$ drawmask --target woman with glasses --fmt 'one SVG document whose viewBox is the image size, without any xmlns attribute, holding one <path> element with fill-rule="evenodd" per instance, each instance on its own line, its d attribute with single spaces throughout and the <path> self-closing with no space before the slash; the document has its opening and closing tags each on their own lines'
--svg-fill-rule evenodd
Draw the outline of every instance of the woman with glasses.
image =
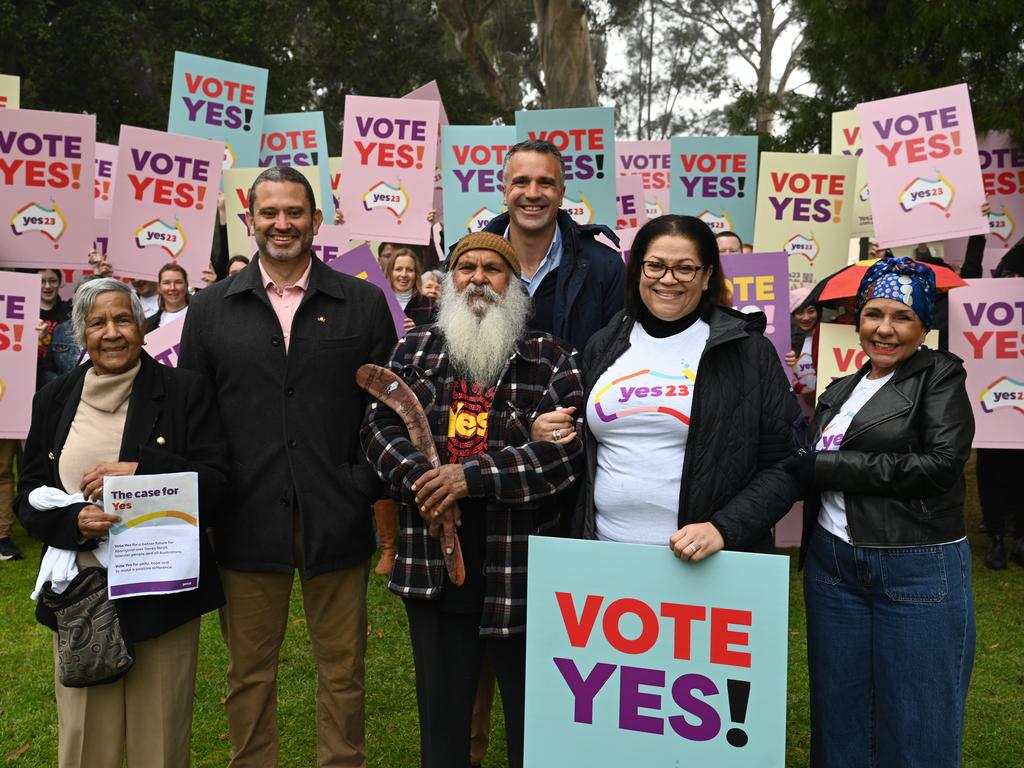
<svg viewBox="0 0 1024 768">
<path fill-rule="evenodd" d="M 800 489 L 782 465 L 795 451 L 793 428 L 800 416 L 778 356 L 764 334 L 766 319 L 762 313 L 745 314 L 718 306 L 724 283 L 715 236 L 706 224 L 692 216 L 665 215 L 649 222 L 636 235 L 626 273 L 625 309 L 591 339 L 582 359 L 585 388 L 588 473 L 575 520 L 575 533 L 586 538 L 669 546 L 678 557 L 697 562 L 722 549 L 767 552 L 772 550 L 771 527 L 788 511 Z M 534 424 L 535 433 L 547 429 L 564 441 L 572 438 L 571 413 L 562 410 Z"/>
</svg>

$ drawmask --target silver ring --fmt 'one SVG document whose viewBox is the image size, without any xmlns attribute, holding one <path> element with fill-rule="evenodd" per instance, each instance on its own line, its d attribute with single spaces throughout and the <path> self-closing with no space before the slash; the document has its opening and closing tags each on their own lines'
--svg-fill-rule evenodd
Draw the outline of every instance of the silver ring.
<svg viewBox="0 0 1024 768">
<path fill-rule="evenodd" d="M 557 441 L 561 439 L 562 437 L 561 431 L 559 429 L 555 429 L 552 433 L 552 437 L 553 441 Z"/>
</svg>

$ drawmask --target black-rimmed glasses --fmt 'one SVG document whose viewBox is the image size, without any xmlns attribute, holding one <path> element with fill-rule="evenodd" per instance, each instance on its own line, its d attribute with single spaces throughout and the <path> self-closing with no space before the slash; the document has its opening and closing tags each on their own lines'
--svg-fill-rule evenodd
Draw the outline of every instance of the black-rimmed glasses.
<svg viewBox="0 0 1024 768">
<path fill-rule="evenodd" d="M 671 268 L 661 262 L 649 261 L 642 261 L 642 270 L 644 275 L 650 279 L 657 280 L 662 278 L 670 268 L 674 278 L 680 282 L 692 282 L 697 274 L 705 269 L 706 265 L 702 266 L 697 266 L 686 264 L 676 266 Z"/>
</svg>

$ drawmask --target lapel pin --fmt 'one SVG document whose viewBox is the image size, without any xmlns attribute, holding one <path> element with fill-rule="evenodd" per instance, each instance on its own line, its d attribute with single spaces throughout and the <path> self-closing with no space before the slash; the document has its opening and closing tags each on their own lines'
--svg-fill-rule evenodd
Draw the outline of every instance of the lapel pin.
<svg viewBox="0 0 1024 768">
<path fill-rule="evenodd" d="M 48 457 L 51 461 L 55 459 L 55 456 L 53 452 L 52 451 L 48 453 Z"/>
<path fill-rule="evenodd" d="M 321 315 L 317 317 L 317 321 L 321 323 L 326 323 L 326 320 L 325 316 Z"/>
<path fill-rule="evenodd" d="M 159 436 L 156 440 L 157 444 L 162 446 L 166 444 L 166 440 L 163 436 Z"/>
</svg>

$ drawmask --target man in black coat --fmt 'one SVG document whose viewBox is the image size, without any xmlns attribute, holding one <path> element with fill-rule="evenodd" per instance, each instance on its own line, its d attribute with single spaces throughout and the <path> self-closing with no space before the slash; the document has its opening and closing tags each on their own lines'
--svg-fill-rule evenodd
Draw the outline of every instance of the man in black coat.
<svg viewBox="0 0 1024 768">
<path fill-rule="evenodd" d="M 306 621 L 318 664 L 318 756 L 321 766 L 365 766 L 364 709 L 364 665 L 368 563 L 375 548 L 370 509 L 379 491 L 377 478 L 363 456 L 357 435 L 367 401 L 353 379 L 359 365 L 386 361 L 397 337 L 383 294 L 373 284 L 332 271 L 311 255 L 311 243 L 322 221 L 310 184 L 292 168 L 269 168 L 256 178 L 249 196 L 249 225 L 259 247 L 259 257 L 235 276 L 203 290 L 193 302 L 183 329 L 179 366 L 205 372 L 214 383 L 231 452 L 234 492 L 231 503 L 216 516 L 215 546 L 227 598 L 224 629 L 230 652 L 226 706 L 235 767 L 278 765 L 276 701 L 277 658 L 287 623 L 289 596 L 296 568 L 301 580 Z"/>
</svg>

